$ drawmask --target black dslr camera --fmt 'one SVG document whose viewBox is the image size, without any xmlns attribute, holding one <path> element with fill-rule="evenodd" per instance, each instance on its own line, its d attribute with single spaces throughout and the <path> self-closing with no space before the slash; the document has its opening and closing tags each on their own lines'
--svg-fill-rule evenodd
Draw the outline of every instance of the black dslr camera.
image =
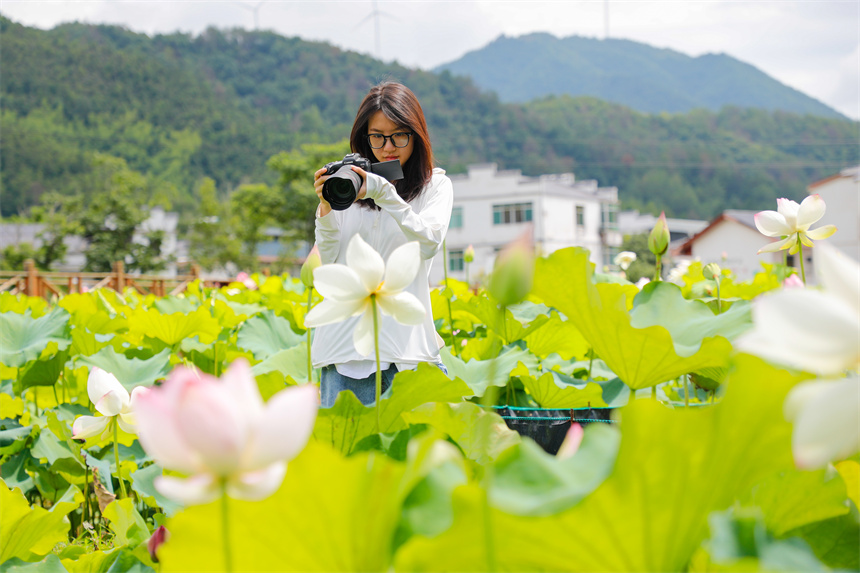
<svg viewBox="0 0 860 573">
<path fill-rule="evenodd" d="M 395 181 L 403 178 L 403 172 L 399 160 L 394 160 L 376 163 L 372 163 L 367 159 L 356 153 L 346 154 L 343 160 L 329 163 L 325 165 L 326 172 L 322 175 L 331 176 L 323 183 L 322 197 L 331 205 L 332 210 L 344 210 L 354 203 L 362 184 L 362 177 L 350 168 L 354 165 L 366 171 L 377 174 L 390 181 Z"/>
</svg>

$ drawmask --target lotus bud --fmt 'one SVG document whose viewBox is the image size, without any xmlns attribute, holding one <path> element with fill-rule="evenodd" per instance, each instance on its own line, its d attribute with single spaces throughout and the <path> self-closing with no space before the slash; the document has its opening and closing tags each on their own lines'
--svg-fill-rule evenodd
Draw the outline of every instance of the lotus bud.
<svg viewBox="0 0 860 573">
<path fill-rule="evenodd" d="M 300 275 L 302 283 L 309 288 L 313 288 L 314 284 L 313 275 L 314 270 L 322 264 L 318 248 L 314 245 L 307 257 L 301 268 L 301 273 Z"/>
<path fill-rule="evenodd" d="M 719 280 L 721 274 L 721 270 L 719 266 L 715 263 L 709 263 L 702 269 L 703 276 L 707 279 Z"/>
<path fill-rule="evenodd" d="M 169 537 L 169 531 L 162 525 L 155 529 L 155 530 L 147 543 L 147 549 L 153 561 L 157 563 L 159 562 L 157 555 L 157 551 L 160 545 L 167 541 Z"/>
<path fill-rule="evenodd" d="M 665 216 L 665 212 L 661 212 L 661 214 L 649 235 L 648 240 L 648 246 L 650 251 L 654 254 L 658 256 L 665 254 L 668 249 L 670 239 L 670 235 Z"/>
<path fill-rule="evenodd" d="M 475 253 L 474 249 L 472 245 L 470 245 L 465 249 L 464 254 L 464 262 L 466 263 L 470 263 L 474 261 L 474 257 Z"/>
<path fill-rule="evenodd" d="M 503 306 L 509 306 L 521 302 L 530 292 L 532 285 L 535 265 L 533 248 L 530 236 L 532 231 L 528 230 L 501 250 L 496 259 L 493 271 L 489 278 L 488 291 L 493 298 Z"/>
</svg>

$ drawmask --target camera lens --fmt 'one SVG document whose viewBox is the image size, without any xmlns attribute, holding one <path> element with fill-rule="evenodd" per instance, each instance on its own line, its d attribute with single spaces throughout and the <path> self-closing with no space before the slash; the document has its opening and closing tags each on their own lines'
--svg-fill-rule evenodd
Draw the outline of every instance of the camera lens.
<svg viewBox="0 0 860 573">
<path fill-rule="evenodd" d="M 350 166 L 343 166 L 336 172 L 327 179 L 323 185 L 323 197 L 331 206 L 332 210 L 345 210 L 354 202 L 362 184 L 362 179 L 360 175 L 352 170 Z"/>
</svg>

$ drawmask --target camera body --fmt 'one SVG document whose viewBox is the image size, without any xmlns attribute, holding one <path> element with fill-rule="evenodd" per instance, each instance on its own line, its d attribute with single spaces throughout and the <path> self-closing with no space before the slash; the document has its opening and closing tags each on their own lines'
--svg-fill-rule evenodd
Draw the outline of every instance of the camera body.
<svg viewBox="0 0 860 573">
<path fill-rule="evenodd" d="M 403 178 L 403 172 L 399 160 L 374 163 L 357 153 L 349 153 L 342 160 L 326 164 L 324 175 L 330 177 L 323 183 L 322 197 L 331 205 L 332 210 L 344 210 L 354 203 L 362 185 L 362 178 L 359 174 L 352 170 L 352 166 L 357 166 L 365 171 L 375 173 L 392 182 Z"/>
</svg>

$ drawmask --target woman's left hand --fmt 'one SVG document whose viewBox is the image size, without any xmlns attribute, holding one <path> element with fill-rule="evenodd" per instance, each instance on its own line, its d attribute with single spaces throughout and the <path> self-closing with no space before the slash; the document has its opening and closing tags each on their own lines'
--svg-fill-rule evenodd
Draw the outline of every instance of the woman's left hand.
<svg viewBox="0 0 860 573">
<path fill-rule="evenodd" d="M 356 197 L 356 201 L 364 199 L 366 195 L 367 187 L 367 172 L 357 166 L 353 165 L 352 170 L 357 173 L 362 177 L 362 185 Z"/>
</svg>

